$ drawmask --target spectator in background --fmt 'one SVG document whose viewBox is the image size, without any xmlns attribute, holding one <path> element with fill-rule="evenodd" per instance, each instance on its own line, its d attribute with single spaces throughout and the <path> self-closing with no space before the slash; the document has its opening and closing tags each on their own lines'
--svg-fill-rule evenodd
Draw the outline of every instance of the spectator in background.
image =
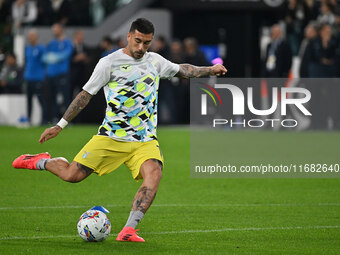
<svg viewBox="0 0 340 255">
<path fill-rule="evenodd" d="M 100 49 L 101 47 L 102 51 L 101 57 L 104 57 L 110 54 L 115 51 L 113 44 L 113 40 L 108 36 L 104 36 L 100 44 Z"/>
<path fill-rule="evenodd" d="M 335 23 L 333 29 L 334 27 L 334 34 L 337 42 L 336 45 L 337 45 L 336 50 L 336 77 L 340 78 L 340 7 L 338 7 L 335 11 Z M 336 99 L 336 108 L 334 122 L 335 120 L 335 128 L 340 129 L 340 100 Z M 335 90 L 336 90 L 334 94 L 338 96 L 339 94 L 340 96 L 340 88 L 339 84 L 337 84 Z"/>
<path fill-rule="evenodd" d="M 0 93 L 22 93 L 22 84 L 23 80 L 22 73 L 22 69 L 18 67 L 18 66 L 16 62 L 16 56 L 12 53 L 10 53 L 6 55 L 5 62 L 1 70 L 0 75 Z"/>
<path fill-rule="evenodd" d="M 308 71 L 310 59 L 310 54 L 306 54 L 306 51 L 308 44 L 318 36 L 318 31 L 316 25 L 317 24 L 311 23 L 305 27 L 305 37 L 301 44 L 299 51 L 300 66 L 299 69 L 299 75 L 301 78 L 305 78 L 309 77 L 309 71 Z"/>
<path fill-rule="evenodd" d="M 308 46 L 306 50 L 306 54 L 309 54 L 310 61 L 308 70 L 309 72 L 309 77 L 316 78 L 326 78 L 335 77 L 336 75 L 335 56 L 337 44 L 336 45 L 336 40 L 332 35 L 331 28 L 329 24 L 323 24 L 320 28 L 319 36 L 311 42 Z"/>
<path fill-rule="evenodd" d="M 184 39 L 184 62 L 187 63 L 194 65 L 201 66 L 209 66 L 210 64 L 206 59 L 204 54 L 199 48 L 199 47 L 198 43 L 196 39 L 192 37 L 191 37 Z M 181 116 L 183 125 L 184 124 L 189 124 L 190 120 L 190 81 L 188 80 L 182 80 L 181 85 L 182 83 L 182 99 L 183 105 L 182 112 L 182 116 Z"/>
<path fill-rule="evenodd" d="M 292 55 L 290 47 L 288 43 L 283 39 L 281 28 L 276 24 L 271 27 L 271 41 L 268 46 L 265 61 L 264 73 L 265 77 L 270 77 L 283 78 L 288 77 L 292 62 Z"/>
<path fill-rule="evenodd" d="M 69 0 L 50 0 L 52 8 L 53 14 L 53 22 L 56 23 L 60 23 L 58 24 L 64 25 L 68 24 L 68 23 L 72 14 L 71 10 L 72 11 L 71 5 Z M 72 10 L 74 11 L 80 11 L 78 10 Z"/>
<path fill-rule="evenodd" d="M 310 42 L 306 50 L 306 54 L 309 54 L 310 61 L 309 66 L 309 77 L 314 78 L 331 78 L 336 76 L 335 54 L 336 50 L 336 41 L 332 34 L 331 28 L 329 24 L 323 24 L 320 28 L 319 35 L 317 38 Z M 314 103 L 315 107 L 311 109 L 313 113 L 312 120 L 314 128 L 323 129 L 325 128 L 332 129 L 338 118 L 336 115 L 336 102 L 338 101 L 337 94 L 337 87 L 340 85 L 332 83 L 333 79 L 329 79 L 325 82 L 321 84 L 319 79 L 313 79 L 316 81 L 312 89 L 312 94 L 318 95 L 314 99 Z"/>
<path fill-rule="evenodd" d="M 95 26 L 99 25 L 104 19 L 105 17 L 105 8 L 103 7 L 102 0 L 90 0 L 90 15 L 92 19 L 92 24 Z"/>
<path fill-rule="evenodd" d="M 158 36 L 153 42 L 152 47 L 152 51 L 153 51 L 159 54 L 165 58 L 168 58 L 169 54 L 169 48 L 166 42 L 166 40 L 164 36 Z"/>
<path fill-rule="evenodd" d="M 0 71 L 2 67 L 4 62 L 5 62 L 5 57 L 6 57 L 1 47 L 0 48 Z"/>
<path fill-rule="evenodd" d="M 160 124 L 174 124 L 175 116 L 176 112 L 175 111 L 175 104 L 174 100 L 175 96 L 171 81 L 167 79 L 160 80 L 158 93 L 159 101 L 159 106 L 158 104 L 160 114 L 159 121 Z M 159 54 L 168 60 L 169 53 L 170 54 L 168 45 L 164 36 L 158 36 L 153 42 L 151 46 L 151 50 Z"/>
<path fill-rule="evenodd" d="M 13 42 L 12 31 L 12 27 L 11 23 L 6 22 L 8 23 L 2 24 L 0 22 L 0 26 L 3 25 L 2 29 L 0 31 L 0 44 L 2 48 L 3 52 L 12 52 L 13 50 Z"/>
<path fill-rule="evenodd" d="M 172 41 L 170 47 L 170 51 L 169 60 L 175 63 L 183 63 L 184 61 L 184 55 L 183 46 L 181 41 L 177 39 L 176 39 Z"/>
<path fill-rule="evenodd" d="M 35 1 L 23 0 L 17 0 L 13 3 L 12 8 L 13 29 L 13 34 L 20 34 L 22 33 L 21 28 L 25 25 L 31 24 L 36 20 L 38 11 L 37 8 L 36 3 Z"/>
<path fill-rule="evenodd" d="M 38 16 L 36 22 L 37 25 L 48 26 L 53 24 L 54 17 L 53 16 L 53 11 L 52 6 L 50 1 L 42 0 L 37 0 L 37 4 Z"/>
<path fill-rule="evenodd" d="M 12 26 L 11 15 L 12 1 L 10 0 L 0 0 L 0 48 L 1 46 L 3 52 L 8 52 L 12 51 L 12 45 L 13 47 L 12 38 L 12 32 L 11 34 Z"/>
<path fill-rule="evenodd" d="M 269 78 L 288 78 L 292 63 L 292 55 L 290 47 L 288 43 L 283 39 L 281 29 L 279 25 L 276 24 L 271 27 L 271 41 L 267 48 L 265 60 L 264 73 L 264 77 Z M 266 79 L 268 90 L 270 94 L 269 98 L 273 97 L 272 96 L 273 87 L 283 86 L 284 84 L 278 85 L 275 81 L 271 79 Z M 271 115 L 267 118 L 280 119 L 282 118 L 278 110 Z M 274 130 L 280 130 L 280 125 L 273 124 Z M 280 90 L 280 88 L 277 89 Z"/>
<path fill-rule="evenodd" d="M 333 4 L 327 1 L 322 1 L 321 4 L 321 11 L 317 18 L 317 21 L 321 24 L 327 23 L 331 25 L 333 25 L 335 22 L 335 16 L 333 12 L 333 8 L 334 8 Z"/>
<path fill-rule="evenodd" d="M 26 83 L 27 107 L 27 115 L 30 122 L 31 122 L 32 104 L 32 99 L 35 94 L 39 101 L 42 111 L 42 119 L 41 117 L 42 124 L 47 124 L 47 115 L 45 97 L 45 82 L 44 84 L 45 76 L 44 65 L 42 60 L 44 53 L 44 46 L 38 43 L 38 34 L 36 30 L 33 29 L 28 32 L 28 44 L 25 48 L 25 62 L 24 79 Z"/>
<path fill-rule="evenodd" d="M 115 48 L 120 49 L 126 47 L 127 43 L 126 38 L 124 37 L 119 37 L 117 40 L 116 46 L 118 46 Z"/>
<path fill-rule="evenodd" d="M 60 112 L 64 112 L 66 108 L 71 102 L 70 87 L 69 81 L 70 63 L 71 59 L 73 50 L 72 41 L 64 36 L 64 30 L 61 24 L 56 23 L 52 27 L 52 31 L 55 38 L 47 45 L 45 54 L 42 60 L 47 64 L 46 73 L 47 77 L 48 97 L 49 111 L 52 115 L 50 120 L 55 121 L 60 118 L 59 117 Z M 63 102 L 60 111 L 57 101 L 57 95 L 60 91 L 63 97 Z"/>
<path fill-rule="evenodd" d="M 75 94 L 75 95 L 79 93 L 82 87 L 86 82 L 88 77 L 87 78 L 86 72 L 87 66 L 90 60 L 89 57 L 89 49 L 84 43 L 84 34 L 82 30 L 77 30 L 74 35 L 73 46 L 73 51 L 71 63 L 71 95 Z"/>
<path fill-rule="evenodd" d="M 287 38 L 290 44 L 291 49 L 294 56 L 298 54 L 298 49 L 303 36 L 303 31 L 306 25 L 312 19 L 313 9 L 313 5 L 309 1 L 305 0 L 289 0 L 287 11 L 285 19 L 286 23 Z"/>
<path fill-rule="evenodd" d="M 32 24 L 36 20 L 37 16 L 37 7 L 35 1 L 27 0 L 16 0 L 12 5 L 12 18 L 13 22 L 12 26 L 13 42 L 13 50 L 17 59 L 17 63 L 21 68 L 24 64 L 24 59 L 25 37 L 23 27 Z"/>
<path fill-rule="evenodd" d="M 195 38 L 191 37 L 184 39 L 185 60 L 185 62 L 191 64 L 199 66 L 203 65 L 204 66 L 210 65 L 210 63 L 208 63 L 203 52 L 199 49 L 197 40 Z"/>
<path fill-rule="evenodd" d="M 336 39 L 337 43 L 335 44 L 337 45 L 336 52 L 336 70 L 337 68 L 336 75 L 338 77 L 340 77 L 340 6 L 335 12 L 335 23 L 333 27 L 334 31 L 334 35 Z M 340 125 L 339 126 L 340 128 Z"/>
<path fill-rule="evenodd" d="M 8 21 L 8 17 L 10 16 L 11 12 L 11 7 L 12 1 L 10 0 L 1 0 L 0 3 L 0 24 L 5 23 Z"/>
<path fill-rule="evenodd" d="M 187 96 L 189 96 L 184 93 L 187 93 L 187 86 L 184 86 L 182 82 L 184 80 L 177 78 L 179 77 L 174 77 L 170 80 L 173 91 L 173 94 L 176 95 L 176 102 L 174 102 L 174 120 L 173 122 L 177 124 L 182 124 L 187 123 L 188 120 L 187 111 L 184 111 L 185 107 L 187 107 L 187 102 L 184 100 L 187 100 Z M 182 42 L 181 41 L 176 39 L 171 42 L 170 47 L 170 52 L 168 60 L 174 63 L 184 63 L 185 59 Z"/>
<path fill-rule="evenodd" d="M 68 24 L 70 19 L 70 16 L 74 14 L 76 18 L 80 15 L 77 13 L 83 13 L 83 8 L 82 10 L 76 9 L 72 9 L 71 1 L 67 0 L 37 0 L 38 16 L 36 24 L 39 25 L 43 25 L 48 26 L 57 23 L 64 25 Z M 72 12 L 76 12 L 75 14 Z M 86 16 L 86 14 L 83 15 Z"/>
<path fill-rule="evenodd" d="M 114 44 L 113 51 L 113 52 L 119 49 L 124 48 L 127 44 L 127 42 L 125 38 L 123 37 L 119 37 L 114 40 L 113 41 L 113 46 Z"/>
<path fill-rule="evenodd" d="M 337 0 L 321 0 L 321 2 L 327 2 L 331 4 L 331 7 L 332 11 L 336 11 L 335 10 L 337 6 Z"/>
<path fill-rule="evenodd" d="M 340 5 L 335 11 L 334 13 L 335 17 L 335 22 L 334 27 L 335 35 L 336 37 L 340 37 Z"/>
</svg>

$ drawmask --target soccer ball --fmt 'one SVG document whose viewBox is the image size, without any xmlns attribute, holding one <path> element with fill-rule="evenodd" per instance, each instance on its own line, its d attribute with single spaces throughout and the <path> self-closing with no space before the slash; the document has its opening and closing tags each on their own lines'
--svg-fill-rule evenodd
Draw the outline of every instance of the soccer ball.
<svg viewBox="0 0 340 255">
<path fill-rule="evenodd" d="M 109 235 L 111 231 L 111 224 L 106 214 L 101 211 L 97 210 L 90 209 L 81 215 L 78 221 L 77 226 L 78 233 L 80 237 L 86 241 L 93 242 L 97 242 L 104 241 Z"/>
</svg>

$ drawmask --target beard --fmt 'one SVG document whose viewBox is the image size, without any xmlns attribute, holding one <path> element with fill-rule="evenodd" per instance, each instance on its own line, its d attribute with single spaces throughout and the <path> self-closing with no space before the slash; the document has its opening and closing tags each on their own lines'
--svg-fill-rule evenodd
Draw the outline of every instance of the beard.
<svg viewBox="0 0 340 255">
<path fill-rule="evenodd" d="M 143 57 L 145 53 L 140 51 L 135 51 L 134 53 L 133 51 L 131 55 L 134 57 L 132 58 L 139 59 Z"/>
</svg>

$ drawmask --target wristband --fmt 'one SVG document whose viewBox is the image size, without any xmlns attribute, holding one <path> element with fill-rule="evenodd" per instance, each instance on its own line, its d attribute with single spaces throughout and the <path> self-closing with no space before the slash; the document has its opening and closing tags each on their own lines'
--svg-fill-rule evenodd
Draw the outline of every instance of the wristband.
<svg viewBox="0 0 340 255">
<path fill-rule="evenodd" d="M 55 125 L 58 125 L 61 129 L 62 127 L 62 129 L 68 125 L 68 121 L 67 121 L 63 118 L 59 119 L 61 120 Z"/>
</svg>

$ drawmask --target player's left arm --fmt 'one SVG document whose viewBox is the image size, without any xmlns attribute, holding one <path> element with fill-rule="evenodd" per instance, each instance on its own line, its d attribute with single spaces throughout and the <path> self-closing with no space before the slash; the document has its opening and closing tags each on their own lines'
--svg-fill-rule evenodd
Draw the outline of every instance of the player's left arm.
<svg viewBox="0 0 340 255">
<path fill-rule="evenodd" d="M 180 68 L 178 72 L 175 76 L 181 78 L 186 78 L 184 79 L 193 78 L 198 78 L 204 76 L 219 76 L 224 75 L 227 73 L 227 69 L 222 65 L 221 64 L 217 64 L 213 66 L 205 67 L 200 67 L 189 64 L 179 64 Z"/>
</svg>

